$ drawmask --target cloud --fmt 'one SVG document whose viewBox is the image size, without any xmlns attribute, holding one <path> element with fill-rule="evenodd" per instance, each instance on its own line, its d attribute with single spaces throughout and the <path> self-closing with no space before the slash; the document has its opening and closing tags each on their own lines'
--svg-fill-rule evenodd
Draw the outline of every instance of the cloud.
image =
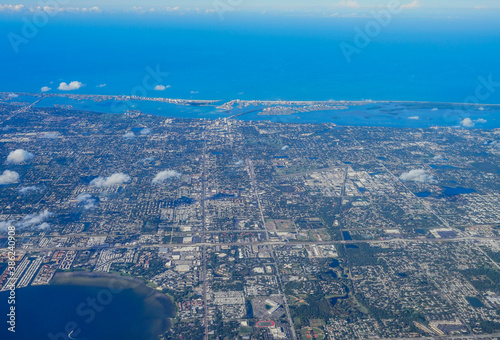
<svg viewBox="0 0 500 340">
<path fill-rule="evenodd" d="M 44 223 L 48 218 L 54 215 L 53 213 L 52 213 L 48 210 L 44 210 L 44 211 L 37 214 L 30 214 L 24 217 L 21 221 L 16 224 L 17 226 L 22 228 L 27 227 L 32 227 L 36 226 L 40 227 L 43 226 L 45 230 L 48 226 L 48 224 Z"/>
<path fill-rule="evenodd" d="M 419 8 L 420 6 L 420 2 L 419 0 L 415 0 L 411 2 L 410 3 L 404 4 L 400 7 L 403 9 L 412 9 Z"/>
<path fill-rule="evenodd" d="M 421 118 L 418 116 L 410 116 L 412 117 L 408 117 L 408 119 L 413 120 L 418 120 Z"/>
<path fill-rule="evenodd" d="M 51 14 L 49 13 L 62 12 L 68 12 L 72 13 L 76 12 L 83 13 L 99 13 L 103 11 L 100 8 L 96 6 L 87 8 L 88 7 L 81 7 L 83 8 L 75 7 L 62 7 L 56 6 L 58 7 L 50 6 L 38 6 L 34 7 L 30 7 L 30 12 L 45 12 Z"/>
<path fill-rule="evenodd" d="M 147 135 L 151 133 L 152 131 L 148 128 L 143 128 L 140 132 L 141 135 Z"/>
<path fill-rule="evenodd" d="M 35 186 L 25 186 L 27 187 L 22 187 L 17 190 L 22 194 L 27 194 L 31 192 L 36 192 L 41 191 L 43 190 L 39 187 Z"/>
<path fill-rule="evenodd" d="M 408 172 L 404 172 L 399 178 L 404 181 L 411 181 L 423 183 L 434 183 L 436 182 L 435 178 L 424 170 L 422 169 L 416 169 Z"/>
<path fill-rule="evenodd" d="M 10 164 L 20 164 L 34 157 L 34 155 L 22 149 L 17 149 L 17 150 L 10 152 L 7 158 L 7 163 Z"/>
<path fill-rule="evenodd" d="M 24 5 L 20 4 L 12 5 L 14 4 L 9 4 L 1 5 L 0 3 L 0 12 L 5 11 L 21 11 L 24 7 Z"/>
<path fill-rule="evenodd" d="M 340 2 L 334 5 L 334 7 L 351 8 L 359 8 L 361 7 L 357 1 L 353 0 L 341 0 Z"/>
<path fill-rule="evenodd" d="M 441 155 L 435 155 L 433 158 L 434 161 L 443 161 L 445 160 L 443 156 Z"/>
<path fill-rule="evenodd" d="M 90 194 L 86 193 L 82 193 L 76 197 L 77 202 L 83 205 L 85 209 L 90 209 L 94 207 L 95 207 L 96 199 L 91 196 Z"/>
<path fill-rule="evenodd" d="M 290 148 L 288 147 L 290 146 L 286 145 L 282 147 L 281 150 L 284 151 Z"/>
<path fill-rule="evenodd" d="M 171 85 L 165 85 L 167 86 L 162 85 L 158 85 L 156 86 L 155 86 L 154 90 L 157 91 L 163 91 L 169 88 L 171 88 Z"/>
<path fill-rule="evenodd" d="M 12 220 L 8 220 L 10 221 L 0 221 L 0 233 L 6 233 L 8 231 L 8 227 L 12 226 L 14 221 Z"/>
<path fill-rule="evenodd" d="M 99 88 L 102 88 L 107 86 L 107 84 L 100 84 L 95 87 Z"/>
<path fill-rule="evenodd" d="M 126 139 L 134 138 L 135 136 L 134 132 L 130 132 L 132 131 L 125 133 L 123 136 L 123 138 L 128 138 Z"/>
<path fill-rule="evenodd" d="M 41 92 L 47 92 L 53 89 L 47 86 L 43 86 L 41 89 Z"/>
<path fill-rule="evenodd" d="M 51 226 L 47 223 L 43 223 L 39 225 L 34 227 L 35 229 L 42 230 L 48 230 L 50 227 Z"/>
<path fill-rule="evenodd" d="M 430 111 L 438 111 L 440 109 L 436 108 L 434 108 Z"/>
<path fill-rule="evenodd" d="M 464 118 L 466 119 L 463 119 L 460 123 L 461 126 L 466 127 L 474 127 L 475 123 L 469 118 Z"/>
<path fill-rule="evenodd" d="M 197 94 L 200 92 L 198 91 L 192 91 L 189 93 L 193 94 Z"/>
<path fill-rule="evenodd" d="M 116 185 L 121 185 L 127 183 L 131 181 L 131 177 L 125 174 L 121 173 L 115 173 L 108 177 L 98 177 L 91 181 L 90 184 L 91 185 L 98 187 L 108 187 Z"/>
<path fill-rule="evenodd" d="M 14 171 L 6 170 L 5 170 L 1 176 L 0 174 L 0 185 L 11 184 L 16 183 L 18 182 L 20 177 L 18 173 Z"/>
<path fill-rule="evenodd" d="M 461 126 L 463 127 L 470 128 L 474 127 L 477 123 L 481 124 L 483 123 L 487 123 L 487 120 L 480 118 L 476 120 L 473 120 L 469 118 L 464 118 L 460 123 Z"/>
<path fill-rule="evenodd" d="M 77 90 L 86 85 L 78 81 L 73 81 L 68 84 L 65 82 L 61 82 L 58 88 L 58 90 L 63 91 L 70 91 Z"/>
<path fill-rule="evenodd" d="M 43 132 L 41 136 L 39 137 L 42 138 L 51 139 L 55 139 L 61 137 L 61 134 L 58 132 Z"/>
<path fill-rule="evenodd" d="M 182 175 L 178 172 L 173 170 L 166 170 L 157 174 L 152 181 L 152 183 L 157 184 L 162 183 L 168 179 L 174 178 L 178 178 Z"/>
</svg>

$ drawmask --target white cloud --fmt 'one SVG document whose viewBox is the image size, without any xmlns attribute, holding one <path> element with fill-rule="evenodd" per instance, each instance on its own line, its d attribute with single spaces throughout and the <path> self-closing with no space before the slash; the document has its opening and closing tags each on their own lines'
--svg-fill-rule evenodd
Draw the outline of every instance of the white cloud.
<svg viewBox="0 0 500 340">
<path fill-rule="evenodd" d="M 51 139 L 55 139 L 61 137 L 61 134 L 58 132 L 45 132 L 39 137 L 42 138 Z"/>
<path fill-rule="evenodd" d="M 192 91 L 189 93 L 193 94 L 197 94 L 200 92 L 198 91 Z"/>
<path fill-rule="evenodd" d="M 24 7 L 24 5 L 20 4 L 12 5 L 14 4 L 9 4 L 1 5 L 0 3 L 0 12 L 5 11 L 19 11 L 23 9 Z"/>
<path fill-rule="evenodd" d="M 34 155 L 22 149 L 17 149 L 17 150 L 10 152 L 7 158 L 7 163 L 10 164 L 20 164 L 34 157 Z"/>
<path fill-rule="evenodd" d="M 10 221 L 0 221 L 0 233 L 6 233 L 8 231 L 8 227 L 12 226 L 14 221 L 12 220 L 8 220 Z"/>
<path fill-rule="evenodd" d="M 419 0 L 415 0 L 411 2 L 403 5 L 400 7 L 403 9 L 412 9 L 419 8 L 420 6 L 420 2 Z"/>
<path fill-rule="evenodd" d="M 423 183 L 434 183 L 436 182 L 435 178 L 424 170 L 422 169 L 416 169 L 408 172 L 404 172 L 400 177 L 401 180 L 406 181 L 411 181 Z"/>
<path fill-rule="evenodd" d="M 152 132 L 151 129 L 147 128 L 143 128 L 140 132 L 141 135 L 147 135 L 151 133 Z"/>
<path fill-rule="evenodd" d="M 407 119 L 414 120 L 418 120 L 421 118 L 418 116 L 412 116 Z"/>
<path fill-rule="evenodd" d="M 36 214 L 30 214 L 24 217 L 17 225 L 18 226 L 22 228 L 27 227 L 32 227 L 37 225 L 42 226 L 47 223 L 42 223 L 50 217 L 54 215 L 53 213 L 52 213 L 48 210 L 44 210 L 43 212 Z"/>
<path fill-rule="evenodd" d="M 47 92 L 53 89 L 51 89 L 51 88 L 47 86 L 43 86 L 41 89 L 41 92 Z"/>
<path fill-rule="evenodd" d="M 436 108 L 434 108 L 430 111 L 438 111 L 440 109 Z"/>
<path fill-rule="evenodd" d="M 11 184 L 16 183 L 18 182 L 20 177 L 18 173 L 14 171 L 6 170 L 5 170 L 1 176 L 0 174 L 0 185 Z"/>
<path fill-rule="evenodd" d="M 130 132 L 132 131 L 125 133 L 123 136 L 123 138 L 134 138 L 135 136 L 134 132 Z"/>
<path fill-rule="evenodd" d="M 36 186 L 29 186 L 25 187 L 22 187 L 17 190 L 22 194 L 26 194 L 31 192 L 35 192 L 42 191 L 42 189 Z"/>
<path fill-rule="evenodd" d="M 288 147 L 290 146 L 286 145 L 282 147 L 281 150 L 284 151 L 290 148 Z"/>
<path fill-rule="evenodd" d="M 166 89 L 171 87 L 171 85 L 158 85 L 156 86 L 155 86 L 154 90 L 157 91 L 162 91 L 166 90 Z"/>
<path fill-rule="evenodd" d="M 441 155 L 435 155 L 433 158 L 434 161 L 443 161 L 444 159 L 445 158 Z"/>
<path fill-rule="evenodd" d="M 161 183 L 168 179 L 173 178 L 178 178 L 182 175 L 178 172 L 173 170 L 166 170 L 157 174 L 152 181 L 152 183 L 159 184 L 157 183 Z"/>
<path fill-rule="evenodd" d="M 86 85 L 78 81 L 73 81 L 68 84 L 65 82 L 61 82 L 58 88 L 58 90 L 63 91 L 70 91 L 77 90 Z"/>
<path fill-rule="evenodd" d="M 477 123 L 487 123 L 487 120 L 480 118 L 476 120 L 473 120 L 469 118 L 464 118 L 460 123 L 461 126 L 463 127 L 470 128 L 474 127 Z"/>
<path fill-rule="evenodd" d="M 95 87 L 99 88 L 102 88 L 107 86 L 107 84 L 100 84 Z"/>
<path fill-rule="evenodd" d="M 45 222 L 46 223 L 43 223 L 39 225 L 34 227 L 35 229 L 42 230 L 47 230 L 51 227 L 50 226 L 49 224 Z"/>
<path fill-rule="evenodd" d="M 82 193 L 76 197 L 77 202 L 82 204 L 83 205 L 85 209 L 90 209 L 94 207 L 95 207 L 96 199 L 91 196 L 90 194 L 86 193 Z"/>
<path fill-rule="evenodd" d="M 357 1 L 353 0 L 341 0 L 340 2 L 333 6 L 335 7 L 352 8 L 359 8 L 361 7 Z"/>
<path fill-rule="evenodd" d="M 180 7 L 178 6 L 174 6 L 176 7 L 166 7 L 166 11 L 169 12 L 175 12 L 180 10 Z"/>
<path fill-rule="evenodd" d="M 475 123 L 469 118 L 464 118 L 466 119 L 463 119 L 460 123 L 461 126 L 466 127 L 474 127 Z"/>
<path fill-rule="evenodd" d="M 116 185 L 120 185 L 131 181 L 131 177 L 125 174 L 121 173 L 116 173 L 108 177 L 98 177 L 91 181 L 90 184 L 91 185 L 98 187 L 108 187 Z"/>
<path fill-rule="evenodd" d="M 99 13 L 103 11 L 100 8 L 96 6 L 87 8 L 88 7 L 62 7 L 56 6 L 58 7 L 50 6 L 38 6 L 34 7 L 30 7 L 30 12 L 44 12 L 48 13 L 63 12 L 68 12 L 72 13 L 76 12 L 85 13 Z"/>
</svg>

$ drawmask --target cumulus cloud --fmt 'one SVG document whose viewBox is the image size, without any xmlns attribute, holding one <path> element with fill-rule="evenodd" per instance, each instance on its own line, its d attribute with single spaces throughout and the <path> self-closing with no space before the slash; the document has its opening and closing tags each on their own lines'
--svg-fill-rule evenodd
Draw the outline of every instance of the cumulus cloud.
<svg viewBox="0 0 500 340">
<path fill-rule="evenodd" d="M 61 134 L 58 132 L 43 132 L 40 136 L 40 138 L 53 139 L 55 139 L 61 137 Z"/>
<path fill-rule="evenodd" d="M 20 164 L 34 157 L 34 155 L 22 149 L 17 149 L 17 150 L 10 152 L 7 158 L 7 163 L 10 164 Z"/>
<path fill-rule="evenodd" d="M 41 92 L 47 92 L 51 90 L 51 88 L 47 86 L 44 86 L 41 88 Z"/>
<path fill-rule="evenodd" d="M 281 150 L 284 151 L 290 148 L 288 147 L 290 146 L 286 145 L 282 147 Z"/>
<path fill-rule="evenodd" d="M 415 0 L 411 2 L 403 5 L 400 7 L 403 9 L 412 9 L 419 8 L 420 6 L 420 2 L 419 0 Z"/>
<path fill-rule="evenodd" d="M 128 138 L 126 139 L 134 138 L 135 136 L 134 132 L 130 132 L 132 131 L 125 133 L 123 136 L 123 138 Z"/>
<path fill-rule="evenodd" d="M 436 181 L 434 177 L 435 176 L 433 176 L 423 169 L 415 169 L 408 172 L 403 172 L 405 173 L 401 174 L 400 179 L 404 181 L 411 181 L 423 183 L 435 183 Z"/>
<path fill-rule="evenodd" d="M 157 91 L 162 91 L 166 90 L 166 89 L 171 87 L 170 85 L 164 86 L 166 85 L 158 85 L 156 86 L 155 86 L 154 90 Z"/>
<path fill-rule="evenodd" d="M 14 4 L 6 4 L 4 5 L 0 4 L 0 12 L 5 11 L 21 11 L 24 7 L 24 5 L 20 4 L 12 5 Z"/>
<path fill-rule="evenodd" d="M 27 227 L 37 227 L 43 226 L 44 222 L 50 217 L 55 215 L 48 210 L 44 210 L 44 211 L 37 214 L 30 214 L 26 216 L 18 223 L 17 222 L 17 226 L 22 228 Z M 48 227 L 48 224 L 47 226 L 44 227 Z"/>
<path fill-rule="evenodd" d="M 14 221 L 12 220 L 8 221 L 0 221 L 0 233 L 6 233 L 8 231 L 8 227 L 12 226 Z"/>
<path fill-rule="evenodd" d="M 151 133 L 151 130 L 148 128 L 143 128 L 140 132 L 141 135 L 147 135 Z"/>
<path fill-rule="evenodd" d="M 433 158 L 434 161 L 443 161 L 445 160 L 443 156 L 441 155 L 435 155 Z"/>
<path fill-rule="evenodd" d="M 123 173 L 115 173 L 110 176 L 106 177 L 98 177 L 91 181 L 90 184 L 97 187 L 108 187 L 116 185 L 119 185 L 127 183 L 131 181 L 131 177 Z"/>
<path fill-rule="evenodd" d="M 359 8 L 361 7 L 357 1 L 353 0 L 341 0 L 340 2 L 335 5 L 335 7 L 350 8 Z"/>
<path fill-rule="evenodd" d="M 460 124 L 462 127 L 471 128 L 475 126 L 475 125 L 479 123 L 480 124 L 485 123 L 488 121 L 482 118 L 481 118 L 474 120 L 473 120 L 469 118 L 464 118 L 460 123 Z"/>
<path fill-rule="evenodd" d="M 43 190 L 39 187 L 35 186 L 25 186 L 27 187 L 22 187 L 17 190 L 22 194 L 27 194 L 31 192 L 36 192 L 41 191 Z"/>
<path fill-rule="evenodd" d="M 157 174 L 152 181 L 152 183 L 157 184 L 162 183 L 167 180 L 173 178 L 178 178 L 182 175 L 178 172 L 173 170 L 166 170 Z"/>
<path fill-rule="evenodd" d="M 418 120 L 421 118 L 418 116 L 410 116 L 412 117 L 408 117 L 408 119 L 413 120 Z"/>
<path fill-rule="evenodd" d="M 68 84 L 65 82 L 61 82 L 58 88 L 58 90 L 63 91 L 70 91 L 77 90 L 86 85 L 78 81 L 73 81 Z"/>
<path fill-rule="evenodd" d="M 86 193 L 82 193 L 76 197 L 77 202 L 81 204 L 82 204 L 85 209 L 90 209 L 94 207 L 96 202 L 96 199 L 91 196 L 90 194 Z"/>
<path fill-rule="evenodd" d="M 461 126 L 466 127 L 474 127 L 475 123 L 469 118 L 464 118 L 466 119 L 463 119 L 460 123 Z"/>
<path fill-rule="evenodd" d="M 18 173 L 14 171 L 6 170 L 5 170 L 1 176 L 0 174 L 0 185 L 3 185 L 16 183 L 18 182 L 20 177 Z"/>
<path fill-rule="evenodd" d="M 99 13 L 103 11 L 100 8 L 96 6 L 87 8 L 88 7 L 62 7 L 56 6 L 58 7 L 52 6 L 37 6 L 35 7 L 30 7 L 30 12 L 44 12 L 48 13 L 63 12 L 74 12 L 89 13 L 94 12 Z"/>
</svg>

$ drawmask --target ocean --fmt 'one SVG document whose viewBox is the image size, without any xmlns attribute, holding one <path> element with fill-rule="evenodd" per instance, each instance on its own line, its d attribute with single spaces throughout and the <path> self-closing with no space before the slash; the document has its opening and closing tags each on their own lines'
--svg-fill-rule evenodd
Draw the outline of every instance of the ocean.
<svg viewBox="0 0 500 340">
<path fill-rule="evenodd" d="M 15 53 L 7 37 L 9 33 L 21 34 L 24 23 L 18 16 L 1 14 L 0 19 L 0 91 L 39 92 L 44 85 L 53 89 L 48 93 L 60 92 L 57 88 L 61 82 L 78 81 L 86 85 L 71 93 L 140 95 L 190 99 L 325 100 L 392 100 L 446 102 L 463 102 L 475 98 L 482 103 L 500 103 L 500 22 L 494 18 L 466 17 L 431 18 L 416 16 L 396 17 L 364 46 L 348 62 L 341 48 L 342 43 L 353 45 L 357 27 L 362 30 L 374 18 L 329 18 L 281 16 L 257 14 L 247 15 L 235 12 L 226 14 L 222 22 L 218 16 L 178 16 L 106 14 L 88 15 L 59 14 L 51 18 Z M 154 91 L 156 85 L 165 85 L 165 91 Z M 494 85 L 478 89 L 486 81 Z M 151 70 L 157 73 L 150 78 Z"/>
</svg>

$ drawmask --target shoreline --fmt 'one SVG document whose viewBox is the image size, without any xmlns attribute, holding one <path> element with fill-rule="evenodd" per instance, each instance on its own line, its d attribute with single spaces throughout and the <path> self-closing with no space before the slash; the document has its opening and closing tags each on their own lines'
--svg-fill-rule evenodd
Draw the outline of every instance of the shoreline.
<svg viewBox="0 0 500 340">
<path fill-rule="evenodd" d="M 177 315 L 177 310 L 174 298 L 171 296 L 155 289 L 147 285 L 145 281 L 139 278 L 129 276 L 125 276 L 113 273 L 108 273 L 80 271 L 74 272 L 56 272 L 49 285 L 54 286 L 64 285 L 98 287 L 111 290 L 116 289 L 126 290 L 130 289 L 136 292 L 137 295 L 142 296 L 145 304 L 153 308 L 161 308 L 162 317 L 158 319 L 161 321 L 159 335 L 163 334 L 172 328 L 173 322 Z M 113 280 L 117 280 L 112 284 L 109 283 Z M 116 287 L 116 281 L 120 283 Z"/>
<path fill-rule="evenodd" d="M 123 95 L 76 94 L 66 93 L 41 93 L 19 92 L 0 92 L 0 97 L 8 97 L 13 95 L 20 96 L 27 96 L 39 98 L 64 98 L 80 100 L 86 100 L 103 101 L 107 100 L 128 101 L 142 101 L 159 102 L 179 105 L 212 106 L 218 103 L 222 104 L 217 106 L 240 104 L 253 105 L 319 105 L 323 104 L 338 105 L 343 105 L 386 104 L 390 103 L 403 104 L 418 104 L 462 106 L 471 107 L 480 107 L 484 106 L 491 107 L 500 107 L 500 103 L 469 103 L 432 101 L 404 100 L 309 100 L 266 100 L 258 99 L 250 100 L 234 99 L 230 100 L 210 99 L 185 99 L 158 97 L 146 97 Z"/>
</svg>

